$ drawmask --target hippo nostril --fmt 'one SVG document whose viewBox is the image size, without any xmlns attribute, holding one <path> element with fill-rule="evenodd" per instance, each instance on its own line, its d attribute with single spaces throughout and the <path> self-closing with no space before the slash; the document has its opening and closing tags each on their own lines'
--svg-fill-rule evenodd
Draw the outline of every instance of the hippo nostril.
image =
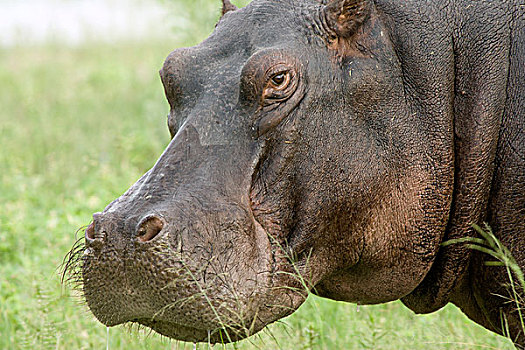
<svg viewBox="0 0 525 350">
<path fill-rule="evenodd" d="M 86 228 L 85 232 L 85 236 L 87 240 L 93 240 L 95 239 L 95 235 L 94 222 L 91 222 L 89 226 Z"/>
<path fill-rule="evenodd" d="M 85 237 L 86 243 L 92 246 L 99 246 L 105 240 L 106 232 L 101 229 L 100 220 L 101 222 L 101 213 L 94 213 L 93 216 L 93 220 L 88 226 L 85 230 Z"/>
<path fill-rule="evenodd" d="M 152 216 L 148 216 L 140 222 L 138 226 L 137 231 L 138 240 L 142 242 L 147 242 L 151 240 L 156 237 L 163 228 L 164 224 L 162 219 L 156 216 L 150 215 Z"/>
</svg>

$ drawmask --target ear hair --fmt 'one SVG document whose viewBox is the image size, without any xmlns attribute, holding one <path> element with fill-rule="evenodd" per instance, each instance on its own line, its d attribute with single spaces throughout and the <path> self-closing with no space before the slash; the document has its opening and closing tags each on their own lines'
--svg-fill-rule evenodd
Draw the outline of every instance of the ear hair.
<svg viewBox="0 0 525 350">
<path fill-rule="evenodd" d="M 323 7 L 322 12 L 328 28 L 332 35 L 340 37 L 351 37 L 358 29 L 368 18 L 370 14 L 370 7 L 369 0 L 331 0 Z M 322 1 L 323 4 L 328 1 Z"/>
<path fill-rule="evenodd" d="M 238 9 L 237 7 L 230 2 L 230 0 L 222 0 L 223 5 L 222 8 L 222 16 L 223 16 L 227 13 L 231 11 L 234 11 Z"/>
</svg>

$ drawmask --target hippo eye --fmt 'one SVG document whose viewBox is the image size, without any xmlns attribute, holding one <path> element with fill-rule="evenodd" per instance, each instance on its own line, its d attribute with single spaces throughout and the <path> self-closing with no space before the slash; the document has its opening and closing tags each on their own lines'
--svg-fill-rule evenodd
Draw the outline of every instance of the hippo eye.
<svg viewBox="0 0 525 350">
<path fill-rule="evenodd" d="M 285 100 L 291 96 L 295 90 L 297 86 L 296 75 L 294 70 L 289 68 L 283 69 L 282 65 L 276 72 L 270 75 L 263 93 L 263 104 L 270 104 L 274 102 L 281 102 Z"/>
<path fill-rule="evenodd" d="M 273 87 L 278 89 L 285 85 L 286 82 L 289 81 L 290 77 L 288 72 L 284 72 L 276 74 L 271 78 L 271 83 L 273 86 Z"/>
</svg>

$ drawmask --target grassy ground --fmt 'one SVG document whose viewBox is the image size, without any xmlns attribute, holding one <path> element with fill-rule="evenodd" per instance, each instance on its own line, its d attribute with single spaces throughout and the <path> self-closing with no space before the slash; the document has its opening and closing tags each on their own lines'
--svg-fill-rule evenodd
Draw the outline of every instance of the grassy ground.
<svg viewBox="0 0 525 350">
<path fill-rule="evenodd" d="M 106 329 L 94 319 L 69 289 L 61 286 L 56 269 L 75 240 L 75 230 L 90 221 L 91 213 L 99 210 L 121 193 L 152 165 L 169 140 L 165 117 L 168 111 L 157 72 L 165 56 L 183 40 L 193 40 L 212 28 L 208 17 L 202 20 L 208 24 L 197 33 L 187 34 L 172 41 L 125 44 L 114 46 L 88 45 L 74 49 L 57 46 L 0 50 L 0 349 L 104 349 L 109 338 L 110 349 L 192 349 L 193 345 L 170 341 L 148 332 L 131 331 L 122 327 L 112 328 L 107 338 Z M 249 340 L 226 348 L 255 349 L 513 349 L 512 345 L 504 338 L 494 335 L 466 319 L 455 307 L 451 306 L 431 315 L 416 316 L 398 302 L 375 306 L 357 306 L 312 297 L 295 314 Z M 195 8 L 189 18 L 199 17 Z M 198 349 L 207 349 L 207 345 L 199 345 Z M 206 2 L 198 6 L 211 6 Z"/>
</svg>

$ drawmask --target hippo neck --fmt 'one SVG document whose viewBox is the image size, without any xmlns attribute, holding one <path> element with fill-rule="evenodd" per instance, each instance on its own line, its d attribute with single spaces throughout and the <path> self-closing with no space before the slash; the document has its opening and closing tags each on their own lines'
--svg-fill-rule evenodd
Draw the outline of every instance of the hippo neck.
<svg viewBox="0 0 525 350">
<path fill-rule="evenodd" d="M 453 197 L 449 219 L 443 241 L 476 235 L 471 224 L 481 224 L 489 219 L 487 212 L 495 168 L 495 161 L 508 87 L 510 43 L 510 28 L 497 26 L 495 22 L 510 23 L 512 18 L 500 18 L 509 15 L 508 11 L 500 11 L 501 17 L 489 15 L 491 9 L 485 4 L 468 2 L 468 9 L 465 1 L 458 1 L 450 12 L 454 14 L 454 19 L 449 23 L 455 23 L 451 35 L 454 63 L 454 101 L 453 105 L 454 143 L 454 182 Z M 426 313 L 435 311 L 448 303 L 456 289 L 461 289 L 465 284 L 460 283 L 467 274 L 472 253 L 471 249 L 460 243 L 440 248 L 433 266 L 421 284 L 411 293 L 402 299 L 407 306 L 417 313 Z M 496 32 L 483 30 L 488 27 L 499 28 Z M 489 17 L 494 23 L 490 25 L 485 22 Z M 471 16 L 473 12 L 484 15 Z"/>
</svg>

